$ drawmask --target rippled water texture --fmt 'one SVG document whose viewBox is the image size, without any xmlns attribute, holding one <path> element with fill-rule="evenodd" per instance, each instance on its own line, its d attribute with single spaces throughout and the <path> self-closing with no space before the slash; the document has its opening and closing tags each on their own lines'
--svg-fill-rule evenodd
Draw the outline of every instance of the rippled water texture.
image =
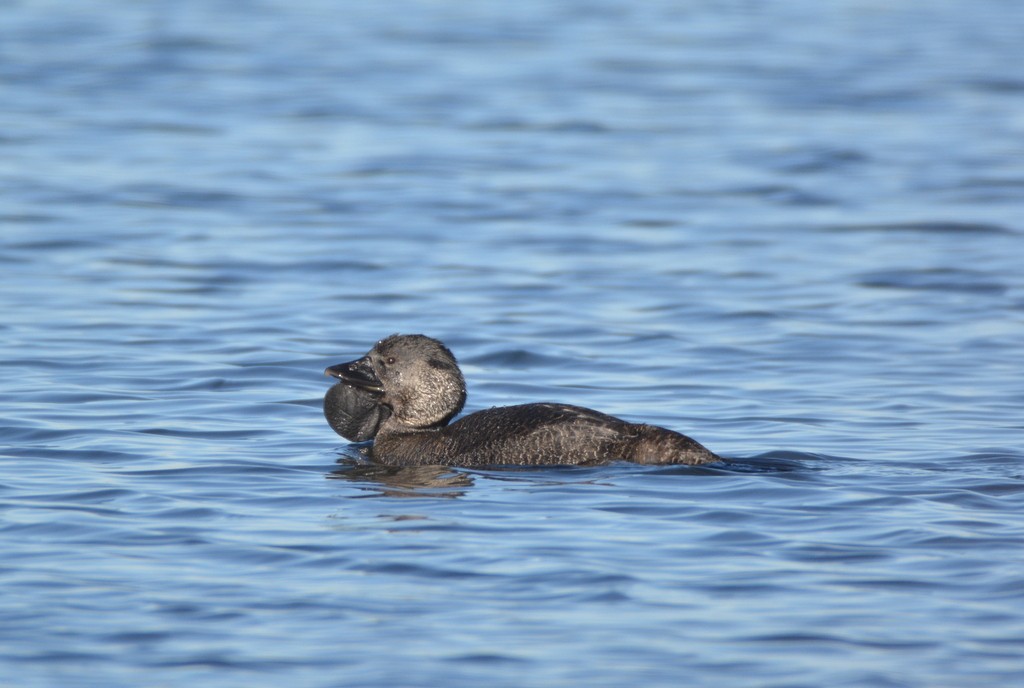
<svg viewBox="0 0 1024 688">
<path fill-rule="evenodd" d="M 0 681 L 3 686 L 405 687 L 548 686 L 955 687 L 1024 685 L 1024 483 L 1021 361 L 1024 344 L 1024 5 L 1014 0 L 715 2 L 430 2 L 19 0 L 0 7 Z M 455 350 L 469 382 L 468 410 L 541 399 L 574 403 L 684 431 L 733 462 L 711 468 L 615 466 L 532 470 L 382 469 L 333 434 L 320 415 L 324 366 L 359 356 L 378 338 L 397 331 L 430 333 Z"/>
</svg>

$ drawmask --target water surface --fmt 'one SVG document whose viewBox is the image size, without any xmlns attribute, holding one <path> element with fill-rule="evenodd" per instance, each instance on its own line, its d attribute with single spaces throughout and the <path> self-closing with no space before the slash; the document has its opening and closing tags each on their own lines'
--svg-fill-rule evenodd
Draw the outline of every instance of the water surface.
<svg viewBox="0 0 1024 688">
<path fill-rule="evenodd" d="M 1009 0 L 906 2 L 611 2 L 124 2 L 9 2 L 0 15 L 0 581 L 0 683 L 19 686 L 866 686 L 1015 686 L 1024 678 L 1024 483 L 1021 354 L 1024 337 L 1024 80 L 1020 72 L 1024 9 Z M 469 384 L 468 410 L 541 399 L 571 403 L 684 431 L 733 461 L 723 466 L 477 470 L 372 467 L 328 428 L 320 413 L 324 366 L 359 356 L 378 338 L 397 331 L 438 336 L 458 355 Z"/>
</svg>

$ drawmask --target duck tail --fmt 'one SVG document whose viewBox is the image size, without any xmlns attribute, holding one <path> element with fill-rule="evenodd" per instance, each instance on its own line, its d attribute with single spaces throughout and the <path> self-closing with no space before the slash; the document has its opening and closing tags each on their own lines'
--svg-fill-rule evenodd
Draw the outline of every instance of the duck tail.
<svg viewBox="0 0 1024 688">
<path fill-rule="evenodd" d="M 693 439 L 675 431 L 651 425 L 640 424 L 635 426 L 638 433 L 638 441 L 633 443 L 631 461 L 641 464 L 680 464 L 699 465 L 723 460 L 715 454 Z"/>
</svg>

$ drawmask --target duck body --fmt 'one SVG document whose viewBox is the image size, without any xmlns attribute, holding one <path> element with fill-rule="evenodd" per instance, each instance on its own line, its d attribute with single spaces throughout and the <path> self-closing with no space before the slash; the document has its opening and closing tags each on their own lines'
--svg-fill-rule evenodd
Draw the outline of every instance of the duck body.
<svg viewBox="0 0 1024 688">
<path fill-rule="evenodd" d="M 693 440 L 681 434 L 655 426 L 629 423 L 618 418 L 578 406 L 550 403 L 531 403 L 519 405 L 492 408 L 472 413 L 449 425 L 428 430 L 408 430 L 384 425 L 376 437 L 372 451 L 373 459 L 385 464 L 412 465 L 423 463 L 468 466 L 511 464 L 518 465 L 572 465 L 605 463 L 615 460 L 625 460 L 640 463 L 705 463 L 718 458 Z"/>
<path fill-rule="evenodd" d="M 622 460 L 646 464 L 704 464 L 722 459 L 686 435 L 656 426 L 632 423 L 587 408 L 557 403 L 534 403 L 485 409 L 449 423 L 465 403 L 465 384 L 452 353 L 438 341 L 422 335 L 394 335 L 379 342 L 364 358 L 326 369 L 325 373 L 340 380 L 325 397 L 325 414 L 334 431 L 357 442 L 373 437 L 371 456 L 378 463 L 401 466 L 438 464 L 458 466 L 599 464 Z"/>
</svg>

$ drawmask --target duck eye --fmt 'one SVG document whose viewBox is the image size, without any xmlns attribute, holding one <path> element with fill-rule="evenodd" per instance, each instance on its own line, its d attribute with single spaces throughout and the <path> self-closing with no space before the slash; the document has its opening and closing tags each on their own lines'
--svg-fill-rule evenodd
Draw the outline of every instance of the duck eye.
<svg viewBox="0 0 1024 688">
<path fill-rule="evenodd" d="M 393 365 L 396 361 L 397 360 L 393 357 L 388 357 L 385 362 L 389 365 Z"/>
</svg>

